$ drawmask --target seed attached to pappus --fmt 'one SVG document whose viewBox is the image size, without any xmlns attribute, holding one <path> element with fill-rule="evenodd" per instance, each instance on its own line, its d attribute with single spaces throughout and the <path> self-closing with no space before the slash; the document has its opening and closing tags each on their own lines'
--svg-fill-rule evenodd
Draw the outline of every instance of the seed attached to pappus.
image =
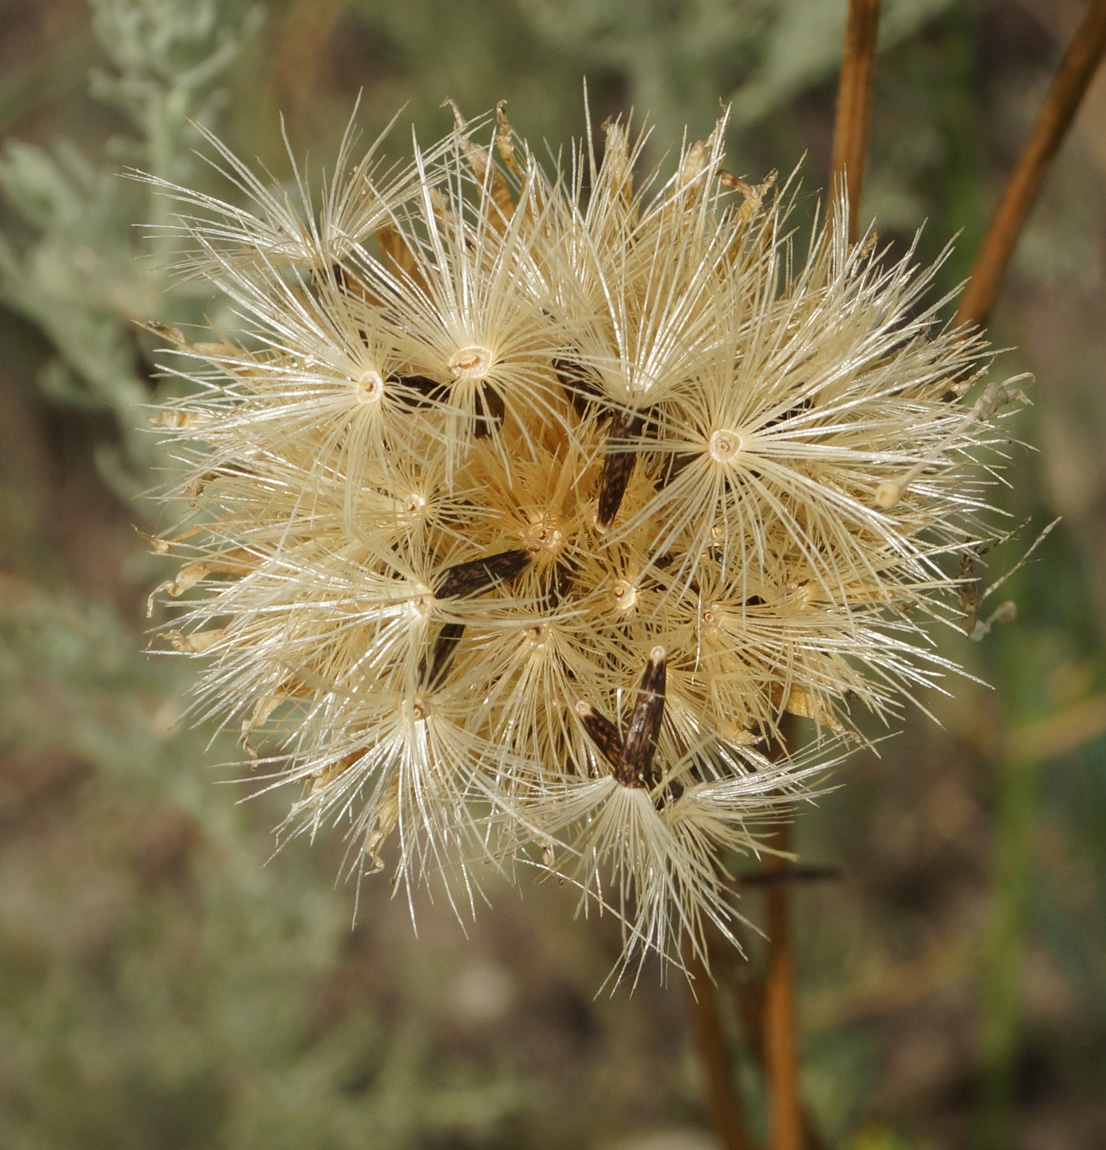
<svg viewBox="0 0 1106 1150">
<path fill-rule="evenodd" d="M 435 597 L 439 599 L 480 595 L 498 585 L 509 582 L 521 575 L 532 560 L 531 552 L 520 549 L 515 549 L 490 556 L 457 564 L 447 569 L 435 588 Z"/>
<path fill-rule="evenodd" d="M 612 765 L 614 777 L 624 786 L 652 788 L 659 781 L 653 768 L 664 711 L 667 652 L 659 645 L 652 648 L 642 679 L 625 737 L 621 736 L 614 724 L 586 701 L 576 703 L 576 711 L 585 729 L 598 748 Z"/>
<path fill-rule="evenodd" d="M 633 445 L 645 422 L 643 416 L 622 410 L 616 414 L 611 422 L 607 437 L 608 450 L 604 457 L 596 518 L 597 525 L 604 530 L 612 525 L 621 505 L 636 462 L 636 452 L 627 449 Z"/>
</svg>

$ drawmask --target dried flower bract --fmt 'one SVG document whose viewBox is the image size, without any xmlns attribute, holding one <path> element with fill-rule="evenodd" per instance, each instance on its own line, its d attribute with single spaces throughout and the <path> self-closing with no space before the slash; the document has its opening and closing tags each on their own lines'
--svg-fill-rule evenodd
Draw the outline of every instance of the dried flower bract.
<svg viewBox="0 0 1106 1150">
<path fill-rule="evenodd" d="M 474 857 L 561 873 L 626 923 L 626 956 L 678 956 L 685 935 L 699 950 L 708 920 L 729 936 L 735 920 L 725 869 L 735 852 L 757 850 L 757 826 L 784 816 L 832 756 L 859 739 L 845 701 L 883 715 L 945 669 L 921 627 L 935 617 L 955 622 L 960 558 L 991 536 L 977 448 L 1001 441 L 993 422 L 997 391 L 967 410 L 959 401 L 979 375 L 980 339 L 942 328 L 925 296 L 932 272 L 881 254 L 872 235 L 850 246 L 837 204 L 799 255 L 785 224 L 791 197 L 771 180 L 754 187 L 723 171 L 723 119 L 709 138 L 680 150 L 672 177 L 634 178 L 641 145 L 621 120 L 606 123 L 602 159 L 580 147 L 566 172 L 547 172 L 499 110 L 454 130 L 403 168 L 383 168 L 380 141 L 355 165 L 350 136 L 318 206 L 298 174 L 296 197 L 263 183 L 213 139 L 228 178 L 252 199 L 251 210 L 165 185 L 185 206 L 177 228 L 191 243 L 184 269 L 217 284 L 245 320 L 240 336 L 189 336 L 163 326 L 193 393 L 155 418 L 188 469 L 177 492 L 189 498 L 188 526 L 169 544 L 185 563 L 158 594 L 180 602 L 168 639 L 177 650 L 203 657 L 202 707 L 231 716 L 272 783 L 298 786 L 288 829 L 348 828 L 360 873 L 391 851 L 407 888 L 433 869 L 471 901 Z M 794 758 L 771 749 L 786 711 L 813 718 L 820 731 L 812 750 Z"/>
</svg>

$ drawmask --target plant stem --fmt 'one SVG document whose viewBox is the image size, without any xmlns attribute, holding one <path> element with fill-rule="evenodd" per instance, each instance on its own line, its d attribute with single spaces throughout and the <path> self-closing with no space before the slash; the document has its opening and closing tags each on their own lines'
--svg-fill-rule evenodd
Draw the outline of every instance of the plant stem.
<svg viewBox="0 0 1106 1150">
<path fill-rule="evenodd" d="M 769 1112 L 769 1150 L 801 1150 L 803 1143 L 802 1107 L 799 1095 L 799 1077 L 795 1003 L 796 967 L 791 925 L 789 883 L 768 883 L 765 893 L 768 956 L 762 1007 L 762 1027 L 765 1075 L 767 1081 Z M 788 852 L 791 846 L 792 826 L 787 822 L 778 828 L 770 842 L 775 851 Z M 765 869 L 774 870 L 785 865 L 785 859 L 775 854 L 765 854 Z"/>
<path fill-rule="evenodd" d="M 749 1133 L 741 1096 L 733 1081 L 733 1070 L 720 1019 L 717 989 L 705 964 L 690 945 L 685 948 L 685 962 L 692 980 L 689 985 L 689 1010 L 693 1036 L 706 1081 L 709 1108 L 713 1127 L 723 1150 L 754 1150 L 755 1145 Z"/>
<path fill-rule="evenodd" d="M 848 241 L 854 244 L 857 234 L 857 224 L 868 146 L 873 77 L 881 0 L 850 0 L 837 99 L 832 160 L 832 171 L 835 183 L 844 180 L 848 209 Z"/>
<path fill-rule="evenodd" d="M 1092 0 L 1055 76 L 1028 141 L 1005 187 L 975 261 L 967 288 L 962 298 L 956 319 L 958 325 L 980 326 L 984 324 L 992 307 L 1011 255 L 1050 163 L 1069 129 L 1075 114 L 1106 49 L 1106 0 Z"/>
</svg>

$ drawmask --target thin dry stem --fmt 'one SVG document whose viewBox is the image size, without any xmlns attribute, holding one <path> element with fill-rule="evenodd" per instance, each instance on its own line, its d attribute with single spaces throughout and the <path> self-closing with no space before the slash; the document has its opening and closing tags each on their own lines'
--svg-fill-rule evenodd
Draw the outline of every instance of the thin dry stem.
<svg viewBox="0 0 1106 1150">
<path fill-rule="evenodd" d="M 768 959 L 762 1009 L 762 1033 L 770 1115 L 769 1150 L 802 1150 L 803 1140 L 802 1108 L 799 1093 L 799 1077 L 795 1003 L 796 967 L 790 917 L 790 895 L 787 883 L 768 883 L 765 894 L 767 932 L 769 939 Z M 770 844 L 776 851 L 787 852 L 791 847 L 792 829 L 790 823 L 779 826 Z M 765 868 L 770 871 L 784 867 L 785 859 L 774 853 L 765 856 Z"/>
<path fill-rule="evenodd" d="M 713 1128 L 724 1150 L 754 1150 L 755 1144 L 749 1132 L 741 1095 L 734 1082 L 732 1065 L 721 1022 L 717 989 L 708 970 L 693 946 L 685 945 L 685 961 L 689 976 L 689 1012 L 693 1038 L 706 1081 L 707 1097 Z"/>
<path fill-rule="evenodd" d="M 997 295 L 1006 267 L 1051 161 L 1063 140 L 1106 49 L 1106 0 L 1092 0 L 1059 68 L 1043 104 L 1029 139 L 1006 185 L 974 264 L 968 286 L 961 300 L 957 316 L 958 325 L 981 326 L 985 323 Z"/>
<path fill-rule="evenodd" d="M 844 180 L 848 205 L 848 240 L 855 243 L 869 137 L 872 88 L 881 0 L 850 0 L 849 11 L 838 91 L 832 160 L 833 182 Z"/>
<path fill-rule="evenodd" d="M 765 1074 L 764 1018 L 763 1014 L 764 984 L 762 974 L 754 974 L 752 966 L 731 949 L 719 947 L 710 949 L 711 962 L 720 986 L 728 990 L 737 1013 L 743 1038 L 761 1070 Z M 826 868 L 802 868 L 787 864 L 770 870 L 742 876 L 738 879 L 739 886 L 759 886 L 766 890 L 770 887 L 791 887 L 794 881 L 818 880 L 835 877 L 836 873 Z M 817 1132 L 809 1110 L 802 1106 L 803 1150 L 827 1150 L 826 1144 Z"/>
</svg>

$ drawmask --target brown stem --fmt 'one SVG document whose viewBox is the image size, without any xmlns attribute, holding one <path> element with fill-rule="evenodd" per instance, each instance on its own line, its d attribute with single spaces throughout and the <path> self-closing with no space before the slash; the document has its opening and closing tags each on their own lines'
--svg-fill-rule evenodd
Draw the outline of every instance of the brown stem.
<svg viewBox="0 0 1106 1150">
<path fill-rule="evenodd" d="M 708 950 L 711 966 L 719 986 L 728 990 L 737 1013 L 745 1041 L 767 1079 L 765 1067 L 765 1044 L 764 989 L 763 980 L 755 975 L 751 963 L 731 946 L 712 946 L 708 935 Z M 793 887 L 795 881 L 815 880 L 836 877 L 837 871 L 831 868 L 797 867 L 785 860 L 780 860 L 779 866 L 770 873 L 759 872 L 752 876 L 736 875 L 738 887 L 750 885 Z M 818 1135 L 810 1114 L 804 1107 L 801 1112 L 803 1146 L 808 1150 L 827 1150 L 826 1144 Z M 714 1009 L 705 1005 L 703 1009 Z"/>
<path fill-rule="evenodd" d="M 859 211 L 869 137 L 872 90 L 880 9 L 880 0 L 850 0 L 838 91 L 833 145 L 832 172 L 835 184 L 844 179 L 848 210 L 848 239 L 851 244 L 856 240 Z"/>
<path fill-rule="evenodd" d="M 1081 101 L 1106 49 L 1106 0 L 1092 0 L 1059 68 L 1043 104 L 1029 139 L 1006 185 L 974 264 L 968 285 L 960 304 L 956 319 L 957 325 L 982 326 L 989 315 L 1010 257 L 1052 159 L 1066 135 Z"/>
<path fill-rule="evenodd" d="M 685 949 L 685 963 L 691 979 L 689 987 L 689 1009 L 692 1032 L 699 1059 L 705 1075 L 712 1125 L 723 1150 L 755 1150 L 755 1145 L 749 1132 L 740 1092 L 735 1087 L 731 1062 L 720 1020 L 717 990 L 702 959 L 690 944 Z"/>
<path fill-rule="evenodd" d="M 762 1028 L 765 1072 L 767 1083 L 770 1120 L 769 1125 L 769 1150 L 802 1150 L 803 1140 L 802 1106 L 799 1095 L 799 1077 L 795 1003 L 796 971 L 790 916 L 790 891 L 788 883 L 770 883 L 765 887 L 766 923 L 768 938 L 768 957 L 762 1007 Z M 791 849 L 792 825 L 786 822 L 777 829 L 770 843 L 775 851 L 786 852 Z M 770 870 L 785 866 L 785 859 L 776 854 L 766 854 L 765 867 Z"/>
</svg>

